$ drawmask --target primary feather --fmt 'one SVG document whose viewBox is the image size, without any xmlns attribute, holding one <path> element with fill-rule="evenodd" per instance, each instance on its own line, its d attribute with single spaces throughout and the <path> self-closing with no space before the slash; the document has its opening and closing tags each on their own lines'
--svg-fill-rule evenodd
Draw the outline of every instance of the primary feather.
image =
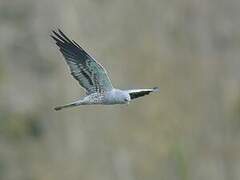
<svg viewBox="0 0 240 180">
<path fill-rule="evenodd" d="M 129 93 L 131 100 L 134 99 L 147 95 L 151 93 L 152 92 L 158 92 L 159 90 L 159 88 L 157 87 L 153 87 L 155 88 L 147 89 L 139 89 L 127 90 L 128 94 Z"/>
<path fill-rule="evenodd" d="M 105 69 L 94 59 L 85 51 L 74 41 L 70 40 L 62 31 L 58 29 L 58 32 L 54 31 L 52 31 L 54 35 L 50 36 L 56 41 L 56 45 L 59 47 L 61 52 L 70 68 L 72 76 L 76 79 L 79 83 L 87 92 L 87 94 L 90 94 L 98 92 L 101 93 L 105 91 L 109 91 L 113 89 L 111 82 L 107 74 Z"/>
</svg>

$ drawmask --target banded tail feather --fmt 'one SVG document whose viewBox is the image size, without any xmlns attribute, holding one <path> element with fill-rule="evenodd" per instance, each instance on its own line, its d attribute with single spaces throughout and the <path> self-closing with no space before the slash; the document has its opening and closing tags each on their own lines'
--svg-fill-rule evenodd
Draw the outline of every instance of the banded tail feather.
<svg viewBox="0 0 240 180">
<path fill-rule="evenodd" d="M 62 110 L 62 109 L 76 106 L 80 105 L 80 103 L 78 102 L 72 102 L 74 103 L 65 104 L 67 105 L 58 106 L 54 108 L 56 111 Z"/>
</svg>

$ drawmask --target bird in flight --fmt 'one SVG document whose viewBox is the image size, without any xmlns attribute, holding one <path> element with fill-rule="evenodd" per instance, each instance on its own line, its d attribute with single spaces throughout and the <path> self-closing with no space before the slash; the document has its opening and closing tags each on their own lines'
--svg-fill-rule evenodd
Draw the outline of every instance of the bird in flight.
<svg viewBox="0 0 240 180">
<path fill-rule="evenodd" d="M 52 31 L 53 34 L 51 36 L 55 41 L 58 47 L 70 69 L 72 75 L 86 91 L 86 96 L 82 97 L 78 100 L 74 102 L 64 105 L 55 107 L 55 110 L 60 110 L 64 108 L 72 107 L 81 105 L 104 104 L 102 105 L 124 104 L 128 104 L 132 100 L 148 94 L 152 92 L 158 92 L 160 88 L 156 87 L 147 89 L 140 89 L 122 90 L 114 88 L 108 76 L 106 71 L 101 64 L 100 64 L 92 57 L 78 44 L 74 40 L 70 40 L 59 28 L 58 31 Z"/>
</svg>

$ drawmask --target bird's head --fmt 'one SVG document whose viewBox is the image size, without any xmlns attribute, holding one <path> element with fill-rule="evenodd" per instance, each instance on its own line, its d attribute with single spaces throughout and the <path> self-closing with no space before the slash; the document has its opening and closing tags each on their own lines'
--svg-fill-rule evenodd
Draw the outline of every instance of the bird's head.
<svg viewBox="0 0 240 180">
<path fill-rule="evenodd" d="M 128 104 L 129 104 L 129 103 L 131 99 L 129 94 L 128 93 L 124 93 L 124 98 L 123 98 L 125 103 Z"/>
<path fill-rule="evenodd" d="M 122 92 L 121 98 L 121 102 L 124 104 L 129 104 L 129 103 L 131 99 L 129 93 L 125 92 Z"/>
<path fill-rule="evenodd" d="M 116 90 L 115 93 L 116 93 L 115 96 L 117 98 L 116 101 L 123 104 L 129 104 L 129 103 L 131 99 L 129 93 L 125 91 L 120 90 Z"/>
</svg>

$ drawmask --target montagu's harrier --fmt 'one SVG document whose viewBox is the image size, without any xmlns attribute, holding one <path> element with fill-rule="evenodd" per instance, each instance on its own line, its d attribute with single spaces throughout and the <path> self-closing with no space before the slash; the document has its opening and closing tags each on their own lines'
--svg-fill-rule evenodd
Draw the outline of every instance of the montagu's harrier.
<svg viewBox="0 0 240 180">
<path fill-rule="evenodd" d="M 56 42 L 56 44 L 59 48 L 67 63 L 70 69 L 72 75 L 86 91 L 86 96 L 85 96 L 74 102 L 61 106 L 55 107 L 55 110 L 60 110 L 64 108 L 77 106 L 81 105 L 104 104 L 102 105 L 123 104 L 128 104 L 131 100 L 148 94 L 152 92 L 158 92 L 159 88 L 156 87 L 147 89 L 140 89 L 124 90 L 116 89 L 113 87 L 105 69 L 96 60 L 83 50 L 83 48 L 78 45 L 75 41 L 71 40 L 59 29 L 57 31 L 52 31 L 53 34 L 51 36 Z"/>
</svg>

